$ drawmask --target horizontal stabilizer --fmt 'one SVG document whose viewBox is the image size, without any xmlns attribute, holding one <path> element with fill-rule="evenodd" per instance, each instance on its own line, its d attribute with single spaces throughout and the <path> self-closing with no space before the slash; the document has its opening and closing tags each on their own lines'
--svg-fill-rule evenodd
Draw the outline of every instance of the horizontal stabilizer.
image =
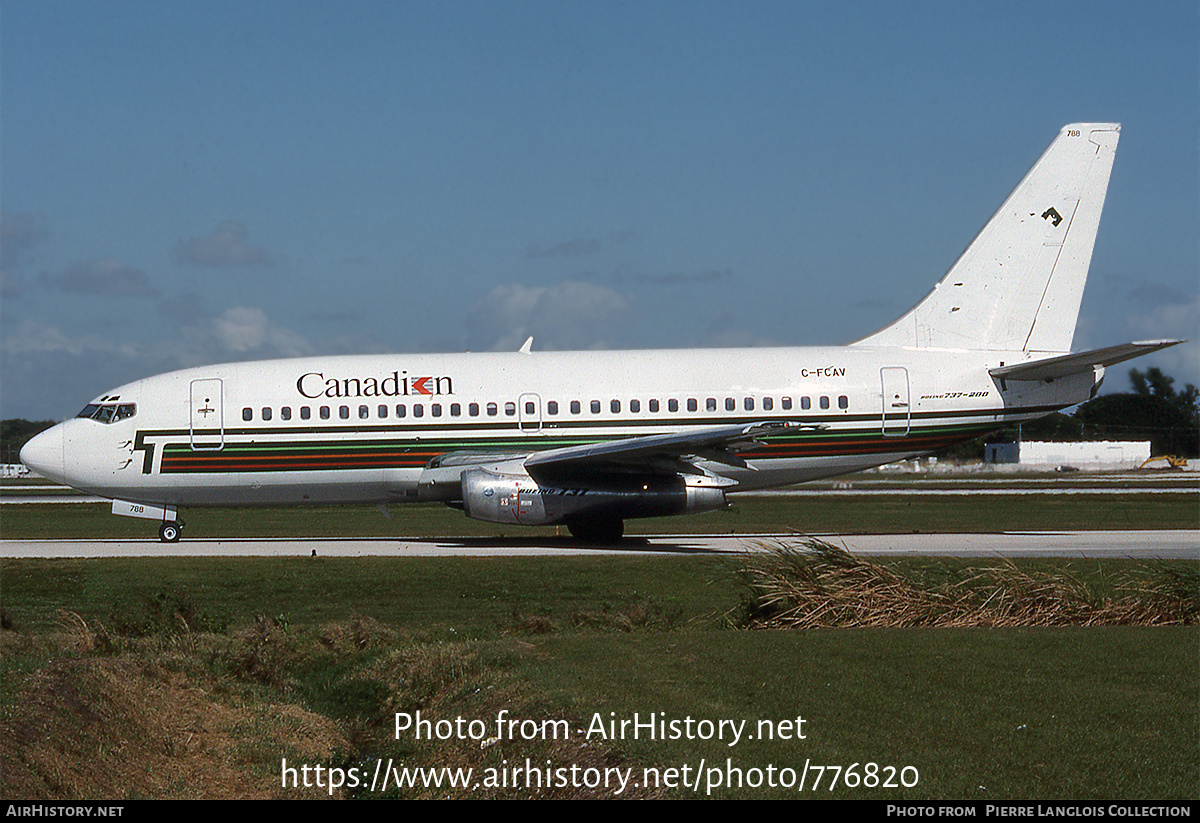
<svg viewBox="0 0 1200 823">
<path fill-rule="evenodd" d="M 1080 353 L 1063 355 L 1041 360 L 998 367 L 988 370 L 992 376 L 999 379 L 1040 380 L 1048 381 L 1089 370 L 1096 366 L 1109 366 L 1185 342 L 1181 340 L 1159 340 L 1134 342 Z"/>
</svg>

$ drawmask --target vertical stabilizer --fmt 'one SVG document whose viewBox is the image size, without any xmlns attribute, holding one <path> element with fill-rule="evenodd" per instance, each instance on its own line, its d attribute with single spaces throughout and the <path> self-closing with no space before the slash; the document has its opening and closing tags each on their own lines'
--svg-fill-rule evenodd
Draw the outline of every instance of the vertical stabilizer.
<svg viewBox="0 0 1200 823">
<path fill-rule="evenodd" d="M 1063 130 L 936 287 L 922 302 L 889 327 L 855 343 L 864 346 L 895 346 L 1042 352 L 1069 352 L 1120 131 L 1119 124 L 1071 124 Z"/>
</svg>

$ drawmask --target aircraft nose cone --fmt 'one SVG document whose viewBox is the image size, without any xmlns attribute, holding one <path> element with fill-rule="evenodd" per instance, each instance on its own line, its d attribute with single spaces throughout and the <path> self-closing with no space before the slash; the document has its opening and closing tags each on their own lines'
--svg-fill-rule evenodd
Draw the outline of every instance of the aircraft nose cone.
<svg viewBox="0 0 1200 823">
<path fill-rule="evenodd" d="M 20 452 L 20 460 L 25 466 L 43 476 L 64 483 L 64 439 L 63 426 L 59 424 L 35 436 L 24 445 Z"/>
</svg>

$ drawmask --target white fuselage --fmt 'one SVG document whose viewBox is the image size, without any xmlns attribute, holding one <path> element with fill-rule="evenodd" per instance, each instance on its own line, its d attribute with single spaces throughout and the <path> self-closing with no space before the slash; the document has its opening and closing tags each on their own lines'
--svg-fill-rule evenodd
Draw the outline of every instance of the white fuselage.
<svg viewBox="0 0 1200 823">
<path fill-rule="evenodd" d="M 63 482 L 114 499 L 114 513 L 162 520 L 161 539 L 179 540 L 179 507 L 440 500 L 461 507 L 468 517 L 500 523 L 568 526 L 576 536 L 610 542 L 620 538 L 624 519 L 714 510 L 725 504 L 725 493 L 774 487 L 845 473 L 932 452 L 1000 427 L 1082 402 L 1093 396 L 1106 367 L 1180 341 L 1144 341 L 1071 354 L 1072 339 L 1120 132 L 1118 123 L 1075 123 L 1066 125 L 930 294 L 894 323 L 846 347 L 533 353 L 529 342 L 517 353 L 329 357 L 219 365 L 180 371 L 125 385 L 93 401 L 79 416 L 32 439 L 20 453 L 27 466 Z"/>
<path fill-rule="evenodd" d="M 28 453 L 41 472 L 70 485 L 109 498 L 179 507 L 332 503 L 379 503 L 453 498 L 453 491 L 420 482 L 429 460 L 451 451 L 514 456 L 558 447 L 768 420 L 802 424 L 741 453 L 745 466 L 717 466 L 730 492 L 775 487 L 849 472 L 935 451 L 1017 420 L 1030 419 L 1085 400 L 1093 394 L 1102 369 L 1049 383 L 1027 380 L 1002 382 L 988 375 L 988 368 L 1030 360 L 1030 353 L 848 347 L 346 356 L 224 364 L 183 370 L 127 384 L 92 402 L 96 405 L 134 405 L 133 414 L 113 422 L 75 418 L 40 436 Z"/>
</svg>

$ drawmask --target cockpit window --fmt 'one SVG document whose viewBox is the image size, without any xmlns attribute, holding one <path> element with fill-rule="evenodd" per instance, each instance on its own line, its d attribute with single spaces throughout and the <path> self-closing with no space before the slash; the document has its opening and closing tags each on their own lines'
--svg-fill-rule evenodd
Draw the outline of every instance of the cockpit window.
<svg viewBox="0 0 1200 823">
<path fill-rule="evenodd" d="M 128 403 L 121 404 L 88 404 L 76 417 L 93 419 L 106 424 L 115 422 L 132 417 L 136 414 L 136 404 Z"/>
</svg>

